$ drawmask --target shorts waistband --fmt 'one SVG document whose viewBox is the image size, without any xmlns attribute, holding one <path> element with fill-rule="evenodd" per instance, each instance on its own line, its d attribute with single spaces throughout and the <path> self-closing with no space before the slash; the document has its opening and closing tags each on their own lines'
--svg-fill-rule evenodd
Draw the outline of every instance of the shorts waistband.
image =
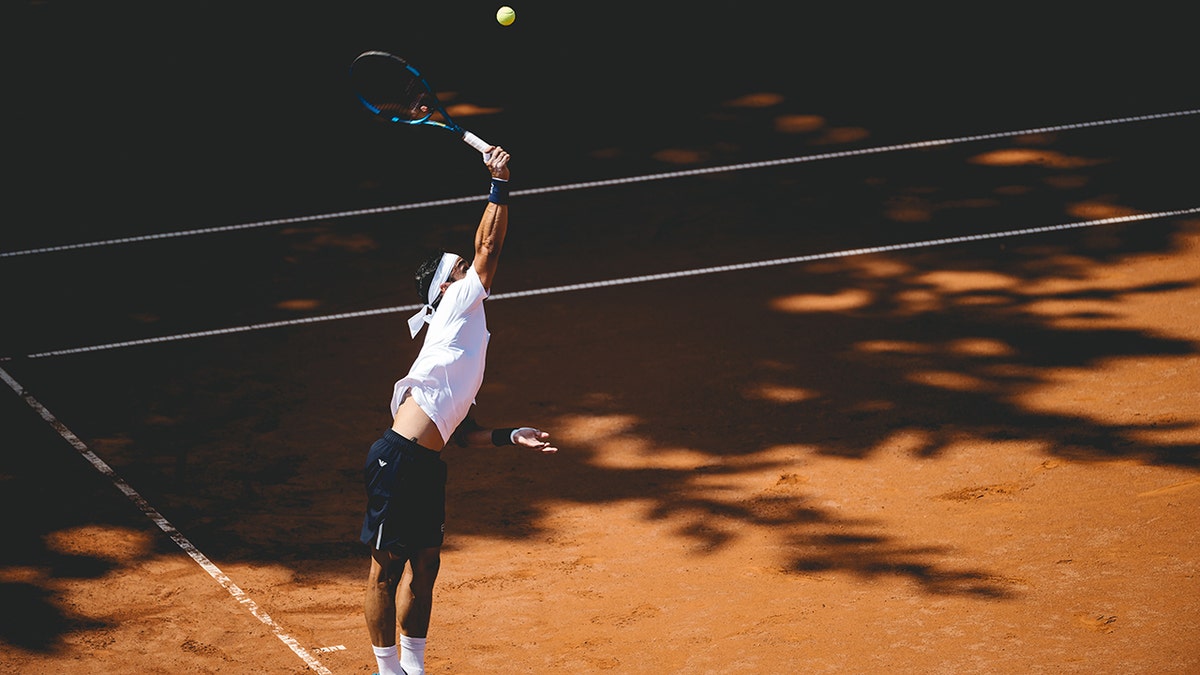
<svg viewBox="0 0 1200 675">
<path fill-rule="evenodd" d="M 402 452 L 404 452 L 422 459 L 435 460 L 441 460 L 441 456 L 439 452 L 418 444 L 412 439 L 406 438 L 389 428 L 384 432 L 383 439 L 402 448 Z"/>
</svg>

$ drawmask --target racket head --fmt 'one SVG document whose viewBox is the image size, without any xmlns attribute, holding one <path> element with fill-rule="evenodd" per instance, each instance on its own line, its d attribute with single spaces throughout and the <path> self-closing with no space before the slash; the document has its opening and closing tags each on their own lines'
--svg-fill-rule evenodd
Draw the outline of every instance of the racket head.
<svg viewBox="0 0 1200 675">
<path fill-rule="evenodd" d="M 355 58 L 350 67 L 350 81 L 355 94 L 365 108 L 386 122 L 414 124 L 430 124 L 456 130 L 456 126 L 445 113 L 434 92 L 417 69 L 401 57 L 382 51 L 367 51 Z M 432 119 L 438 114 L 443 121 Z"/>
</svg>

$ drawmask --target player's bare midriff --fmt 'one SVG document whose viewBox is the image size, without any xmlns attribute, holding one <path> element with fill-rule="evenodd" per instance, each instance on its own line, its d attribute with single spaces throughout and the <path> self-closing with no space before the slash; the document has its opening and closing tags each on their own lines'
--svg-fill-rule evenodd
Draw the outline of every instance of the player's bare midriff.
<svg viewBox="0 0 1200 675">
<path fill-rule="evenodd" d="M 437 426 L 419 406 L 412 396 L 406 394 L 393 420 L 392 430 L 404 437 L 413 440 L 420 445 L 439 452 L 445 445 Z"/>
</svg>

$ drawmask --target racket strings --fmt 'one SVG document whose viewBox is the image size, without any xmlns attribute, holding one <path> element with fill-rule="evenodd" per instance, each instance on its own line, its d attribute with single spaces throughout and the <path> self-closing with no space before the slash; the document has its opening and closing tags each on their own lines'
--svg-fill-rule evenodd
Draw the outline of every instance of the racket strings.
<svg viewBox="0 0 1200 675">
<path fill-rule="evenodd" d="M 383 56 L 364 56 L 356 61 L 351 72 L 353 88 L 364 104 L 375 113 L 392 121 L 417 122 L 431 117 L 440 108 L 437 100 L 420 79 L 402 62 L 394 58 Z"/>
</svg>

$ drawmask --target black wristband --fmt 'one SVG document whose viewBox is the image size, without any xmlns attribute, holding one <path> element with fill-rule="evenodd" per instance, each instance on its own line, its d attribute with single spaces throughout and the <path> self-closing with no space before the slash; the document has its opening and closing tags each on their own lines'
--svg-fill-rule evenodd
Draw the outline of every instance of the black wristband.
<svg viewBox="0 0 1200 675">
<path fill-rule="evenodd" d="M 492 445 L 497 446 L 514 445 L 512 438 L 512 434 L 517 428 L 499 428 L 493 430 L 491 435 Z"/>
<path fill-rule="evenodd" d="M 500 205 L 506 205 L 508 200 L 509 190 L 508 180 L 496 178 L 492 178 L 488 201 Z"/>
</svg>

